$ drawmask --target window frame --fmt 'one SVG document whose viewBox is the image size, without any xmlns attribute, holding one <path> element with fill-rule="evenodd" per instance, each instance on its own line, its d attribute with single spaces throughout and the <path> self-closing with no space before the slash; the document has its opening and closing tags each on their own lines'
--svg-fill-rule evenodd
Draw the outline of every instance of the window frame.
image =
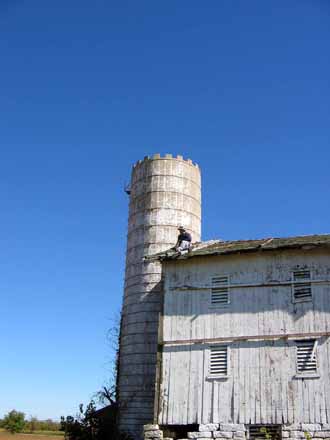
<svg viewBox="0 0 330 440">
<path fill-rule="evenodd" d="M 230 277 L 230 276 L 227 274 L 216 274 L 211 276 L 211 284 L 209 296 L 209 308 L 214 309 L 224 309 L 230 307 L 231 301 Z M 217 287 L 213 285 L 214 279 L 216 278 L 226 278 L 227 280 L 227 285 L 223 287 L 227 289 L 227 302 L 225 303 L 221 303 L 217 304 L 212 302 L 212 294 L 214 293 L 213 289 L 216 289 Z M 220 287 L 220 286 L 217 288 L 222 288 Z"/>
<path fill-rule="evenodd" d="M 291 271 L 291 286 L 292 302 L 295 303 L 313 302 L 314 297 L 313 292 L 313 282 L 312 270 L 309 268 L 296 268 Z M 295 287 L 300 284 L 308 284 L 306 283 L 310 284 L 310 289 L 311 293 L 310 297 L 306 298 L 297 298 L 295 295 Z M 300 281 L 295 280 L 295 273 L 300 272 L 304 272 L 308 271 L 310 276 L 309 278 L 304 279 Z"/>
<path fill-rule="evenodd" d="M 319 367 L 320 369 L 319 354 L 319 338 L 300 338 L 302 339 L 297 339 L 293 342 L 295 342 L 295 365 L 296 373 L 295 378 L 299 379 L 299 378 L 303 379 L 310 378 L 319 378 L 320 376 L 320 372 Z M 307 341 L 314 341 L 314 345 L 313 347 L 312 354 L 314 353 L 315 360 L 316 366 L 316 370 L 312 371 L 309 371 L 299 370 L 298 365 L 298 348 L 299 342 L 305 342 Z"/>
<path fill-rule="evenodd" d="M 207 367 L 207 377 L 205 377 L 209 380 L 226 380 L 231 377 L 230 372 L 231 367 L 230 356 L 231 352 L 230 348 L 230 344 L 226 343 L 219 343 L 215 344 L 212 344 L 208 346 Z M 211 353 L 212 349 L 214 349 L 217 347 L 225 347 L 226 349 L 226 374 L 212 374 L 211 371 Z"/>
</svg>

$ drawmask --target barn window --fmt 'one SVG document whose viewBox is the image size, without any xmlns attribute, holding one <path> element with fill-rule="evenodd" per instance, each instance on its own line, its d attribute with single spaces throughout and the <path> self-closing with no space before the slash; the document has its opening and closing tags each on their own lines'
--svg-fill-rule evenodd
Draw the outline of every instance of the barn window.
<svg viewBox="0 0 330 440">
<path fill-rule="evenodd" d="M 302 269 L 304 270 L 297 270 L 293 271 L 292 281 L 293 297 L 294 302 L 303 302 L 312 300 L 312 293 L 311 274 L 310 270 Z"/>
<path fill-rule="evenodd" d="M 227 345 L 217 345 L 215 346 L 210 346 L 209 370 L 209 377 L 228 377 L 228 350 L 229 350 Z"/>
<path fill-rule="evenodd" d="M 296 358 L 297 374 L 302 374 L 317 373 L 317 339 L 309 339 L 307 340 L 300 340 L 296 341 Z"/>
<path fill-rule="evenodd" d="M 225 306 L 229 304 L 229 280 L 228 276 L 216 276 L 212 278 L 211 297 L 211 305 L 217 307 L 221 306 Z"/>
</svg>

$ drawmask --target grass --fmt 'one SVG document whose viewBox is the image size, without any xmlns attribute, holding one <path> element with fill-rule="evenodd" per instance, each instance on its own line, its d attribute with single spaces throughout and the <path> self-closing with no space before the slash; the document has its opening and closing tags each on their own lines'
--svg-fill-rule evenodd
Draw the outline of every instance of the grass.
<svg viewBox="0 0 330 440">
<path fill-rule="evenodd" d="M 59 440 L 59 438 L 63 437 L 64 433 L 60 431 L 35 431 L 34 433 L 28 432 L 19 433 L 15 434 L 12 434 L 2 429 L 0 429 L 0 440 L 42 440 L 42 438 L 47 437 L 47 440 Z"/>
</svg>

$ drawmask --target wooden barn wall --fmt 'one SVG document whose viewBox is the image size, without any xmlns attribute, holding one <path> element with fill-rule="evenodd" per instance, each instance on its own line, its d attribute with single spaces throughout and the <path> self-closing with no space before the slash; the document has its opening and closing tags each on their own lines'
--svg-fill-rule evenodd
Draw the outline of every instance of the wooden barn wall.
<svg viewBox="0 0 330 440">
<path fill-rule="evenodd" d="M 163 341 L 255 335 L 269 335 L 282 333 L 315 332 L 330 331 L 330 288 L 327 282 L 313 285 L 313 302 L 292 303 L 291 286 L 239 287 L 248 284 L 286 282 L 291 280 L 291 271 L 298 267 L 308 266 L 312 272 L 313 280 L 330 280 L 330 264 L 329 255 L 318 251 L 308 252 L 291 251 L 268 254 L 201 258 L 164 264 L 165 283 L 163 329 Z M 330 423 L 330 338 L 321 337 L 318 344 L 319 378 L 311 379 L 296 379 L 295 344 L 293 340 L 244 341 L 229 343 L 230 370 L 228 379 L 208 379 L 208 366 L 209 344 L 179 345 L 166 345 L 163 348 L 159 399 L 159 423 L 163 425 L 219 422 L 242 423 Z M 230 307 L 222 309 L 210 308 L 210 290 L 204 288 L 210 285 L 211 277 L 217 275 L 230 275 Z M 187 290 L 179 290 L 184 286 L 193 286 Z"/>
</svg>

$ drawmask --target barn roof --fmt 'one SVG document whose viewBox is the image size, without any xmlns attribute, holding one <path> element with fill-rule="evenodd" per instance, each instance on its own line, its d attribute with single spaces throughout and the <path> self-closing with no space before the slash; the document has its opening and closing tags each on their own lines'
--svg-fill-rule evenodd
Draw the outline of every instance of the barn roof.
<svg viewBox="0 0 330 440">
<path fill-rule="evenodd" d="M 240 240 L 232 241 L 214 240 L 194 243 L 191 249 L 188 253 L 181 255 L 172 249 L 145 257 L 146 260 L 166 260 L 187 259 L 195 257 L 221 255 L 240 253 L 267 251 L 286 249 L 310 249 L 324 247 L 330 248 L 330 234 L 324 234 L 322 235 L 311 235 L 290 237 L 278 238 L 267 238 L 252 240 Z"/>
</svg>

